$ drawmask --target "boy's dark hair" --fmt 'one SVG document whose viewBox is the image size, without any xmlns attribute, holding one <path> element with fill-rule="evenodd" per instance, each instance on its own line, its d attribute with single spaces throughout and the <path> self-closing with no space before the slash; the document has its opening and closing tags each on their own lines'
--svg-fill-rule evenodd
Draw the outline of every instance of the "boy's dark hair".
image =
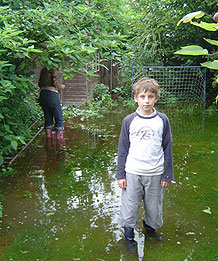
<svg viewBox="0 0 218 261">
<path fill-rule="evenodd" d="M 48 69 L 44 67 L 41 71 L 40 74 L 40 76 L 38 84 L 40 88 L 46 86 L 54 86 L 53 74 L 53 72 L 54 74 L 53 69 L 48 70 Z"/>
<path fill-rule="evenodd" d="M 136 82 L 133 86 L 133 93 L 134 97 L 137 97 L 138 94 L 142 92 L 150 91 L 155 94 L 156 98 L 159 99 L 160 95 L 160 89 L 159 85 L 157 81 L 151 78 L 142 78 Z"/>
</svg>

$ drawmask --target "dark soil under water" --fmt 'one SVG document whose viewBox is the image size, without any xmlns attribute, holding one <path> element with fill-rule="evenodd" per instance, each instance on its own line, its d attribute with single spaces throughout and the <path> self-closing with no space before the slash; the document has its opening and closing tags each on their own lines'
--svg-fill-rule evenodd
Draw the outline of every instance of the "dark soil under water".
<svg viewBox="0 0 218 261">
<path fill-rule="evenodd" d="M 135 235 L 138 247 L 138 257 L 128 255 L 123 237 L 123 230 L 116 224 L 119 213 L 121 192 L 114 177 L 116 170 L 116 159 L 119 133 L 123 117 L 130 112 L 126 110 L 115 110 L 103 118 L 94 121 L 78 122 L 70 121 L 66 122 L 65 134 L 66 140 L 64 146 L 55 143 L 45 144 L 45 137 L 43 132 L 14 164 L 15 176 L 0 179 L 1 199 L 3 206 L 2 229 L 0 233 L 0 260 L 44 260 L 137 260 L 160 261 L 191 260 L 204 261 L 218 260 L 218 173 L 217 169 L 218 157 L 218 115 L 206 115 L 205 121 L 203 112 L 195 113 L 166 111 L 170 118 L 174 142 L 174 152 L 175 182 L 165 191 L 164 212 L 164 226 L 158 231 L 164 234 L 166 240 L 163 244 L 144 237 L 141 220 L 139 224 L 139 228 Z M 141 219 L 143 211 L 139 213 Z"/>
</svg>

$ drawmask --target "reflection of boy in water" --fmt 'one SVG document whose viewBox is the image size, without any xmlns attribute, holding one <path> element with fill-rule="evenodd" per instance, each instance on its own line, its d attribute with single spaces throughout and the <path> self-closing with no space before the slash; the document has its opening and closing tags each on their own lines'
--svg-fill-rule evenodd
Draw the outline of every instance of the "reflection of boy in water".
<svg viewBox="0 0 218 261">
<path fill-rule="evenodd" d="M 145 214 L 143 219 L 143 223 L 147 234 L 154 237 L 158 240 L 162 240 L 161 236 L 154 231 L 163 225 L 163 210 L 162 212 L 163 202 L 164 188 L 169 186 L 173 178 L 172 144 L 172 140 L 170 124 L 166 115 L 157 111 L 154 106 L 160 95 L 158 83 L 155 80 L 147 78 L 143 78 L 134 84 L 133 89 L 134 98 L 138 105 L 138 109 L 133 113 L 127 116 L 123 121 L 122 127 L 119 140 L 118 155 L 118 161 L 116 179 L 117 177 L 119 187 L 122 188 L 122 200 L 119 223 L 124 227 L 125 239 L 129 246 L 133 246 L 134 241 L 134 231 L 137 227 L 139 211 L 142 199 L 144 203 Z M 133 247 L 131 251 L 135 251 Z"/>
</svg>

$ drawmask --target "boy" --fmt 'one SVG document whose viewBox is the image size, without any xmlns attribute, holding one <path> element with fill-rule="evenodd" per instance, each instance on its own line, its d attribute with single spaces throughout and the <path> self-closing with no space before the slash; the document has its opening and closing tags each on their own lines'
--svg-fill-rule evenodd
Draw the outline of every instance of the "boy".
<svg viewBox="0 0 218 261">
<path fill-rule="evenodd" d="M 118 160 L 116 177 L 120 188 L 122 188 L 122 199 L 119 223 L 124 227 L 124 235 L 128 243 L 134 242 L 134 231 L 137 227 L 139 211 L 142 199 L 144 202 L 145 215 L 143 219 L 143 225 L 146 229 L 146 233 L 154 237 L 158 240 L 162 238 L 154 231 L 163 225 L 162 211 L 164 188 L 169 186 L 173 178 L 172 145 L 172 140 L 170 124 L 166 115 L 157 111 L 154 106 L 160 96 L 159 85 L 154 79 L 146 78 L 142 78 L 133 85 L 133 91 L 134 99 L 138 104 L 138 109 L 126 117 L 123 121 L 119 140 L 118 153 Z"/>
</svg>

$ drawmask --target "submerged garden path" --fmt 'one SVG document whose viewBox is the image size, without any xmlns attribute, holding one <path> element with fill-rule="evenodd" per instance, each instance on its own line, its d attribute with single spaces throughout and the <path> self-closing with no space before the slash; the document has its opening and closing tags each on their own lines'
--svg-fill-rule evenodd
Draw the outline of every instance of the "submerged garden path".
<svg viewBox="0 0 218 261">
<path fill-rule="evenodd" d="M 66 143 L 62 149 L 54 144 L 50 146 L 46 146 L 44 134 L 40 135 L 14 164 L 16 175 L 1 180 L 0 185 L 3 207 L 3 218 L 0 242 L 0 260 L 117 260 L 157 260 L 161 261 L 180 260 L 216 260 L 218 256 L 217 248 L 218 242 L 217 236 L 218 223 L 217 219 L 218 211 L 217 187 L 218 177 L 214 172 L 218 156 L 217 139 L 214 135 L 214 118 L 207 117 L 202 130 L 202 119 L 192 115 L 179 121 L 171 116 L 170 117 L 174 138 L 174 149 L 175 183 L 165 192 L 164 217 L 164 225 L 160 230 L 165 236 L 167 240 L 163 245 L 149 239 L 145 240 L 140 222 L 136 238 L 138 245 L 139 258 L 129 256 L 124 245 L 122 230 L 117 224 L 120 202 L 120 191 L 114 178 L 116 167 L 116 161 L 118 137 L 122 119 L 127 114 L 125 110 L 111 113 L 103 119 L 87 124 L 76 125 L 68 121 L 65 130 Z"/>
</svg>

